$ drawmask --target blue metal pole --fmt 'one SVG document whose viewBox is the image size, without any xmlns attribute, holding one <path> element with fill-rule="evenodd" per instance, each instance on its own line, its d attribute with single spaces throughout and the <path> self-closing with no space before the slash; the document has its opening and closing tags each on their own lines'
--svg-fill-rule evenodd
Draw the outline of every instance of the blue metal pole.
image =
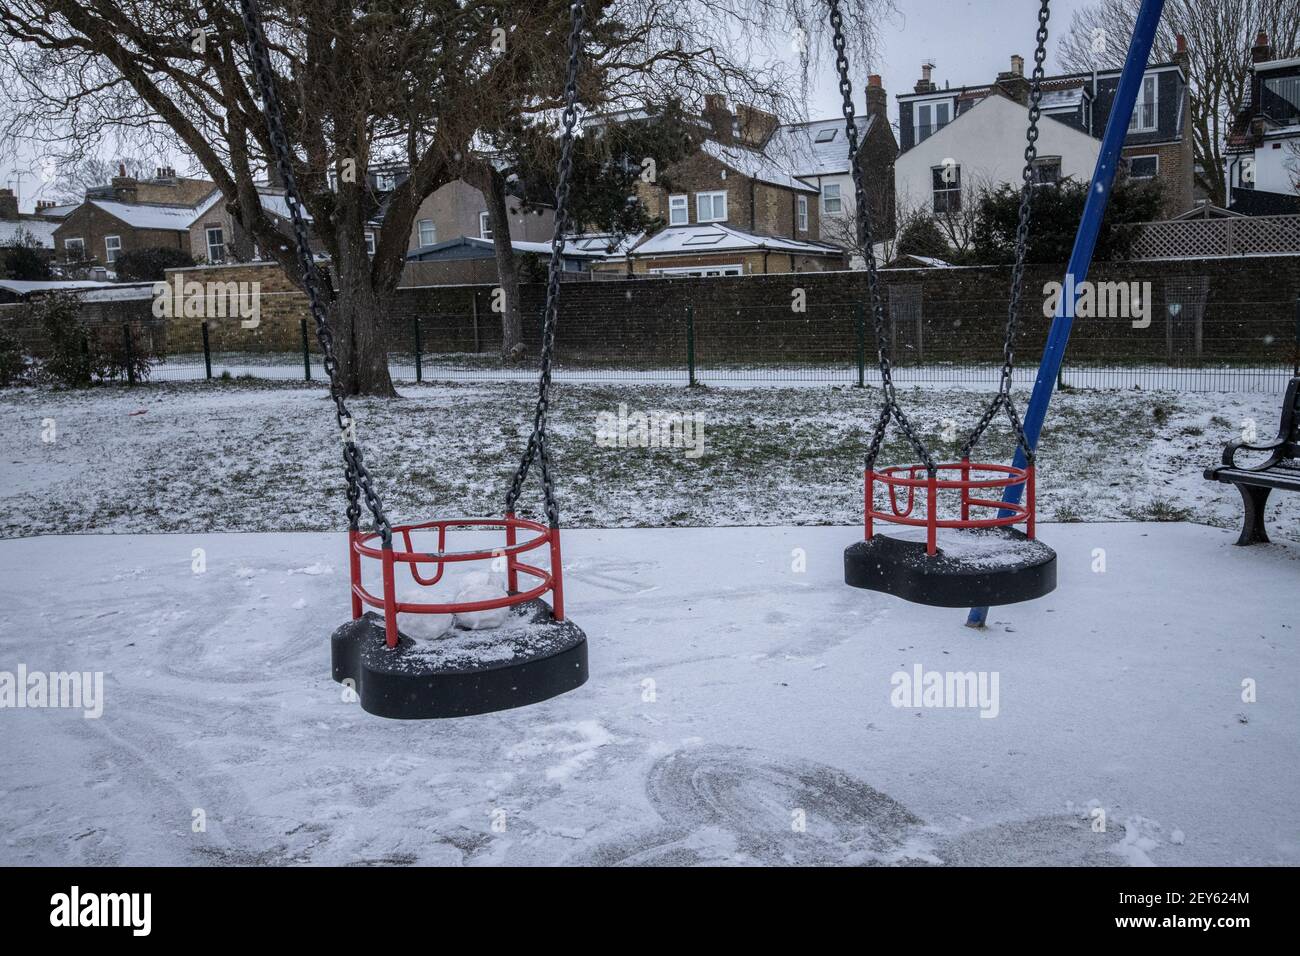
<svg viewBox="0 0 1300 956">
<path fill-rule="evenodd" d="M 1104 133 L 1098 159 L 1067 269 L 1062 291 L 1045 346 L 1031 397 L 1024 416 L 1024 432 L 1030 448 L 1036 448 L 1071 330 L 1078 285 L 1086 279 L 1119 162 L 1120 156 L 1164 4 L 1164 0 L 1143 0 L 1136 22 L 1115 98 Z M 970 609 L 967 626 L 981 627 L 987 618 L 988 607 Z M 1002 500 L 1011 503 L 1019 502 L 1024 488 L 1020 485 L 1007 488 Z M 1017 448 L 1013 464 L 1023 468 L 1026 462 L 1023 450 Z"/>
</svg>

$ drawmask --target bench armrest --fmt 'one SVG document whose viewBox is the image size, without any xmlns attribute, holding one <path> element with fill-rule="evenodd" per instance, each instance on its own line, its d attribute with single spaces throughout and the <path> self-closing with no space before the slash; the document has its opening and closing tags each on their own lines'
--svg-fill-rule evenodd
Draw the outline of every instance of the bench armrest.
<svg viewBox="0 0 1300 956">
<path fill-rule="evenodd" d="M 1222 464 L 1229 467 L 1240 467 L 1235 464 L 1234 458 L 1236 453 L 1241 450 L 1264 452 L 1269 451 L 1275 451 L 1285 443 L 1285 439 L 1279 439 L 1271 443 L 1259 445 L 1243 442 L 1230 443 L 1224 447 L 1222 458 Z M 1244 470 L 1257 470 L 1267 468 L 1274 464 L 1279 459 L 1275 454 L 1267 461 L 1253 468 Z"/>
</svg>

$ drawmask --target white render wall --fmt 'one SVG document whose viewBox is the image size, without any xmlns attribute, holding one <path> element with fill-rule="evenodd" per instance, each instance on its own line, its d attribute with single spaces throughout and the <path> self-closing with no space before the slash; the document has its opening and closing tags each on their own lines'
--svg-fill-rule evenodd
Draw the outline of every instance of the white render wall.
<svg viewBox="0 0 1300 956">
<path fill-rule="evenodd" d="M 1018 186 L 1022 180 L 1028 109 L 1002 96 L 994 95 L 986 98 L 967 112 L 921 143 L 899 156 L 895 165 L 896 211 L 900 221 L 913 209 L 932 210 L 931 170 L 950 158 L 961 167 L 963 205 L 974 200 L 979 188 L 987 184 L 1009 183 Z M 1039 121 L 1038 157 L 1060 156 L 1062 174 L 1085 182 L 1090 181 L 1100 149 L 1100 141 L 1044 115 Z"/>
</svg>

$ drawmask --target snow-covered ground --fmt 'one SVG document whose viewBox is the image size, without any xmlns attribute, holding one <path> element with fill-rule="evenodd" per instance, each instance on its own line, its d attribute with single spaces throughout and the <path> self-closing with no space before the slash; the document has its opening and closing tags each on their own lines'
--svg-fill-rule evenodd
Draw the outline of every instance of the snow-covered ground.
<svg viewBox="0 0 1300 956">
<path fill-rule="evenodd" d="M 0 468 L 0 537 L 57 532 L 251 531 L 336 530 L 343 527 L 340 444 L 325 390 L 301 385 L 191 383 L 72 392 L 0 390 L 0 429 L 8 437 Z M 878 409 L 878 391 L 831 387 L 702 389 L 632 384 L 568 384 L 557 387 L 552 405 L 551 431 L 562 517 L 570 527 L 850 524 L 861 514 L 861 459 Z M 1275 435 L 1279 401 L 1274 395 L 1080 390 L 1056 395 L 1040 447 L 1040 514 L 1049 521 L 1184 519 L 1239 528 L 1242 504 L 1233 487 L 1204 481 L 1202 470 L 1218 461 L 1222 445 L 1252 426 L 1261 440 Z M 536 386 L 522 383 L 403 386 L 403 401 L 354 401 L 359 433 L 379 491 L 393 516 L 407 520 L 497 514 L 526 438 Z M 952 456 L 987 396 L 960 386 L 900 391 L 915 425 L 942 456 Z M 598 416 L 657 412 L 701 416 L 704 447 L 611 447 L 597 442 Z M 1300 499 L 1279 493 L 1269 505 L 1271 530 L 1300 539 Z M 914 457 L 894 428 L 881 461 L 898 464 Z M 1010 445 L 1004 432 L 989 437 L 979 453 L 994 461 L 1007 460 Z M 541 497 L 534 479 L 522 501 L 535 508 Z"/>
<path fill-rule="evenodd" d="M 527 709 L 452 721 L 395 723 L 367 715 L 330 680 L 328 635 L 347 615 L 343 537 L 333 533 L 48 536 L 0 542 L 0 670 L 104 672 L 103 716 L 86 720 L 78 710 L 0 711 L 0 865 L 83 863 L 731 863 L 1300 864 L 1300 705 L 1294 600 L 1300 545 L 1232 547 L 1233 532 L 1186 523 L 1045 524 L 1040 535 L 1059 551 L 1059 589 L 1039 601 L 994 610 L 987 633 L 964 629 L 961 611 L 924 608 L 843 586 L 841 551 L 860 531 L 845 527 L 690 528 L 569 531 L 565 539 L 569 613 L 589 634 L 591 680 L 578 691 Z M 898 697 L 899 678 L 922 672 L 986 672 L 984 707 L 936 708 Z M 187 473 L 189 496 L 201 500 L 223 484 L 199 455 Z M 116 461 L 95 461 L 79 473 L 93 496 Z M 116 524 L 157 487 L 124 487 Z M 28 482 L 32 498 L 76 477 L 62 464 L 48 483 Z M 224 440 L 208 430 L 166 458 Z M 83 445 L 125 456 L 130 443 Z M 136 457 L 158 454 L 157 443 L 141 438 Z M 249 431 L 225 419 L 229 443 Z M 1253 682 L 1258 701 L 1243 702 L 1243 682 Z M 251 423 L 270 428 L 270 407 Z"/>
</svg>

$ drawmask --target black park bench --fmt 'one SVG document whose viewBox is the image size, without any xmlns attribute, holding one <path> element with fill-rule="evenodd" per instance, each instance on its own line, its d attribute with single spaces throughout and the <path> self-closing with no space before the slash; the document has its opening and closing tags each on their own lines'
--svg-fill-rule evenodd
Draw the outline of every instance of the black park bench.
<svg viewBox="0 0 1300 956">
<path fill-rule="evenodd" d="M 1271 490 L 1300 491 L 1300 377 L 1291 379 L 1285 393 L 1278 436 L 1275 441 L 1260 446 L 1238 441 L 1225 445 L 1221 465 L 1205 470 L 1205 479 L 1234 484 L 1242 496 L 1245 509 L 1244 527 L 1236 544 L 1245 545 L 1269 542 L 1265 527 L 1265 505 Z M 1267 460 L 1255 466 L 1238 466 L 1233 459 L 1240 450 L 1272 453 Z"/>
</svg>

